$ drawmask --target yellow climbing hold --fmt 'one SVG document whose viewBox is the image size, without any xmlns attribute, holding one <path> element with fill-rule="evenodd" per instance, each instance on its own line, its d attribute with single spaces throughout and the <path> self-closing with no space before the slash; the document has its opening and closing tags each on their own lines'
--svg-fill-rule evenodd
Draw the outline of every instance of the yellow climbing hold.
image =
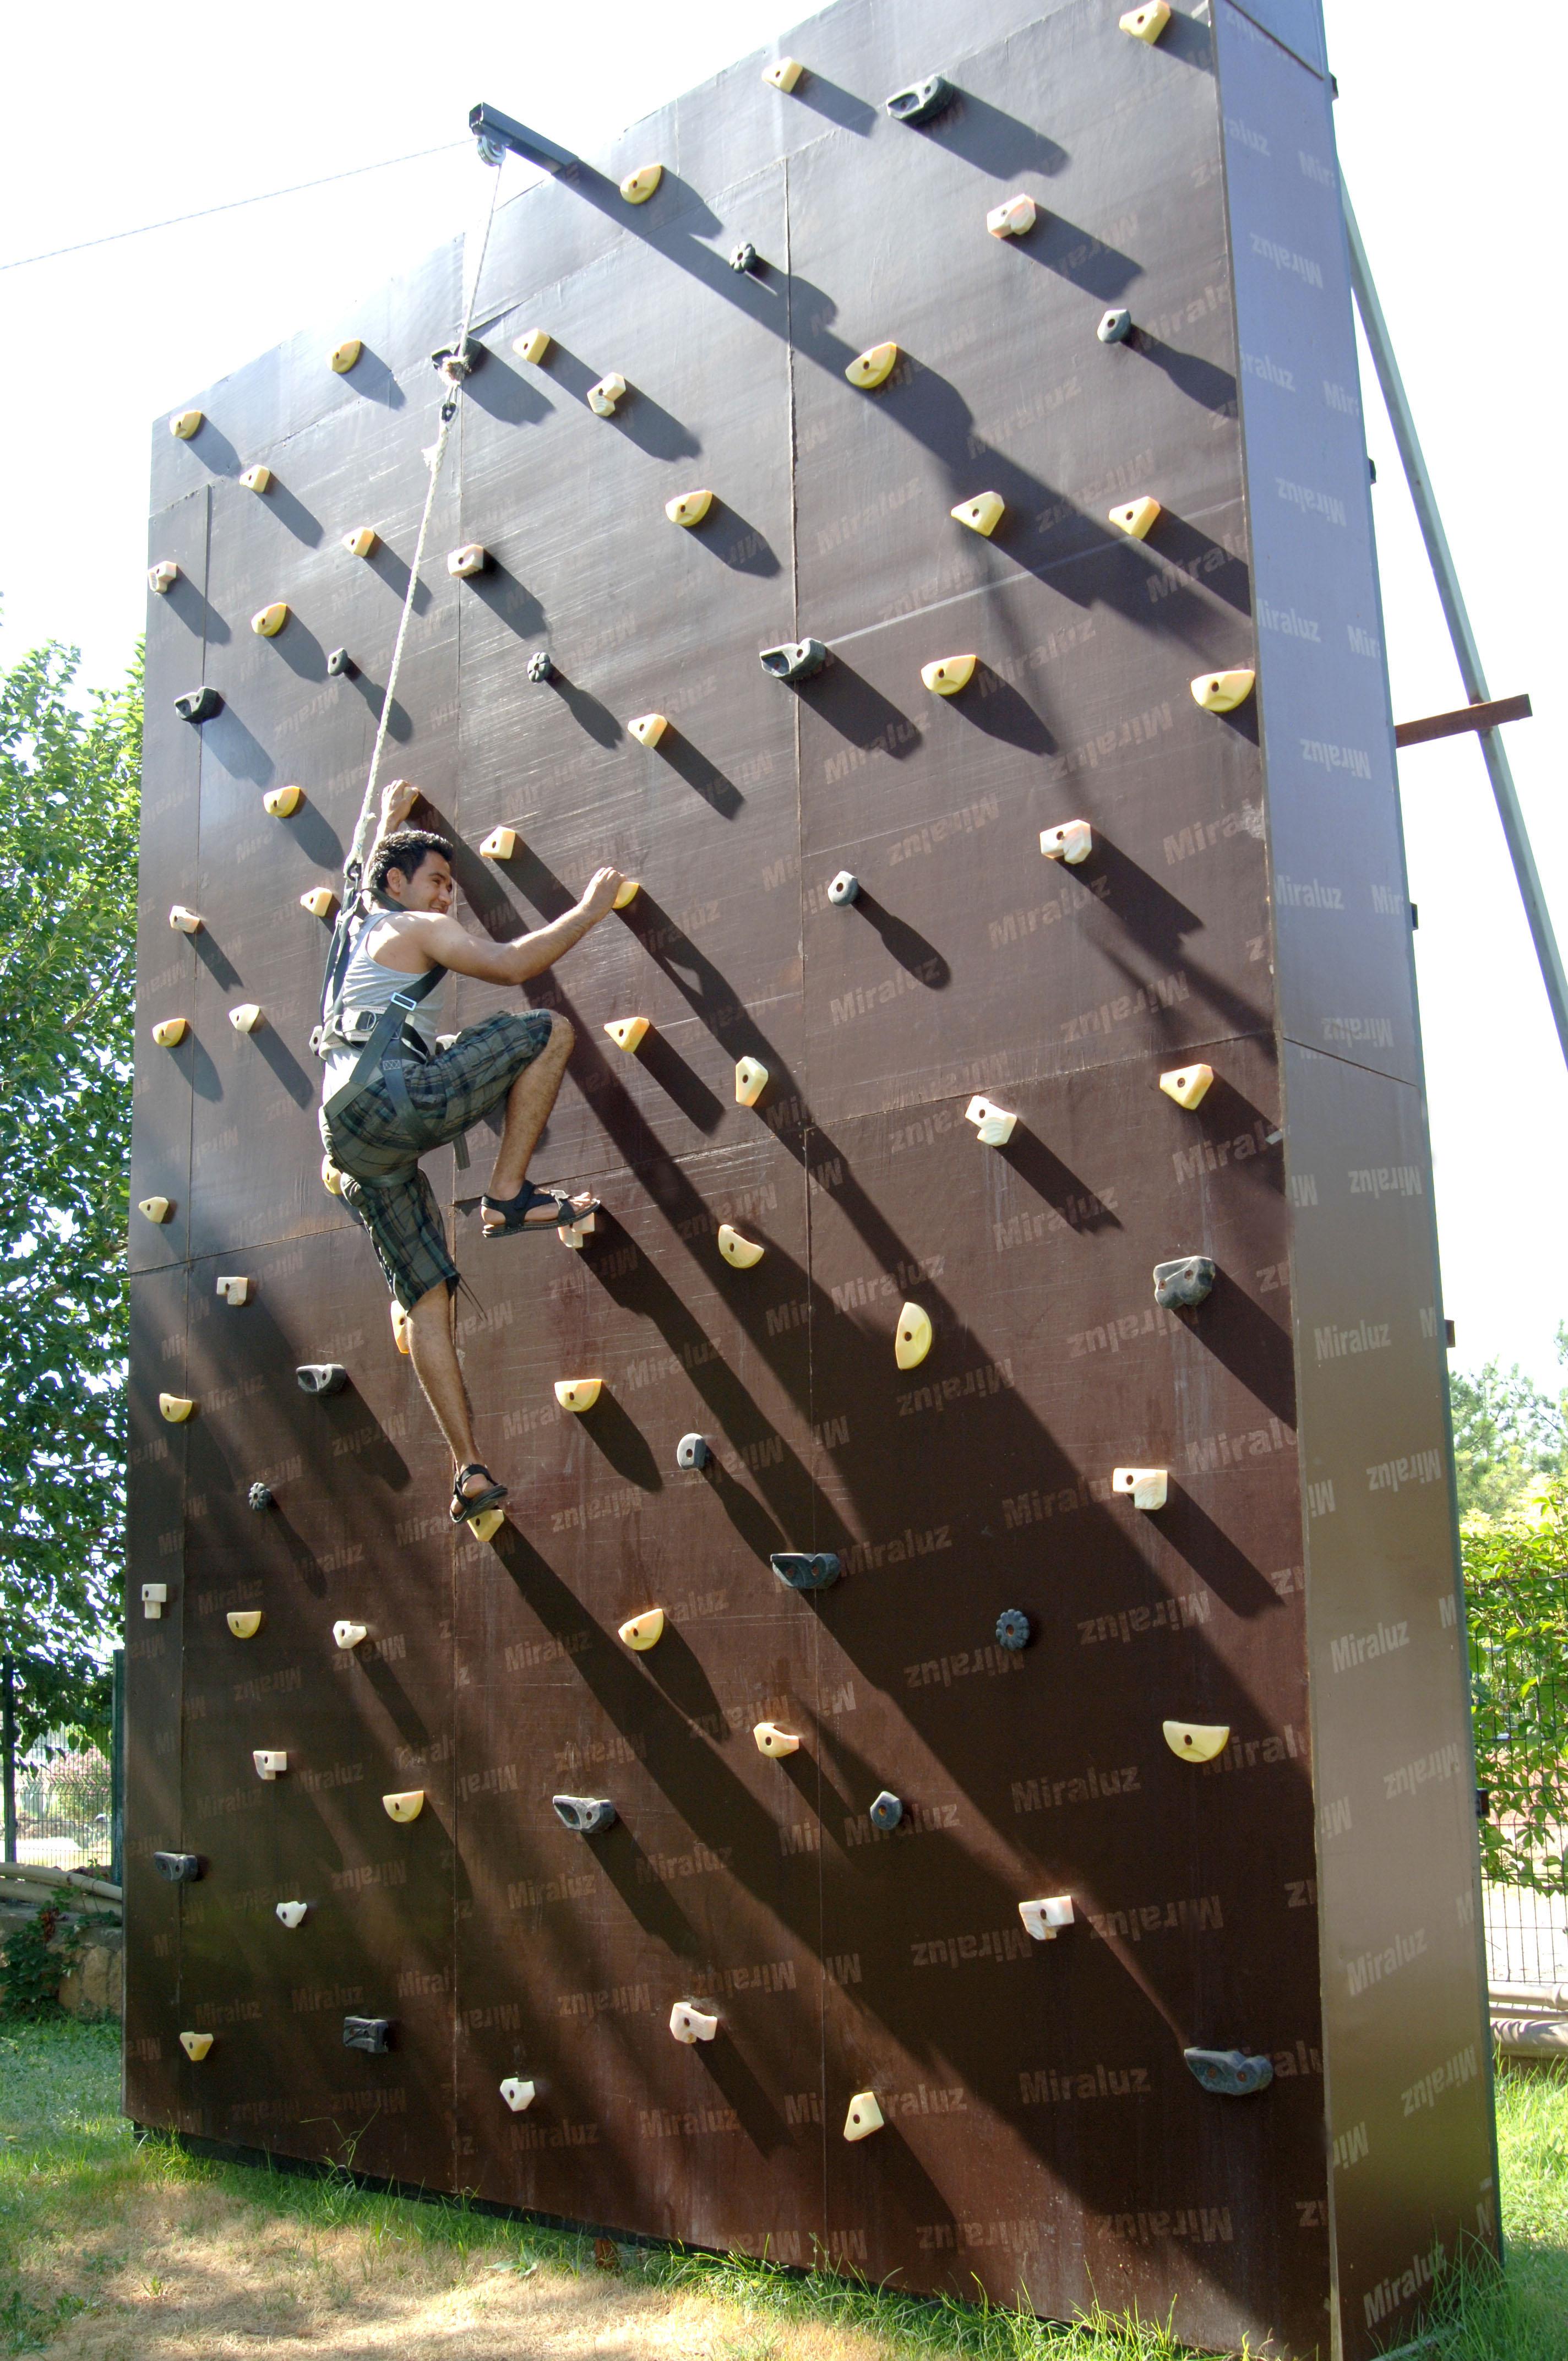
<svg viewBox="0 0 1568 2361">
<path fill-rule="evenodd" d="M 882 385 L 892 373 L 899 359 L 899 347 L 895 342 L 890 341 L 873 346 L 858 356 L 846 368 L 844 374 L 851 384 L 862 390 L 872 390 Z"/>
</svg>

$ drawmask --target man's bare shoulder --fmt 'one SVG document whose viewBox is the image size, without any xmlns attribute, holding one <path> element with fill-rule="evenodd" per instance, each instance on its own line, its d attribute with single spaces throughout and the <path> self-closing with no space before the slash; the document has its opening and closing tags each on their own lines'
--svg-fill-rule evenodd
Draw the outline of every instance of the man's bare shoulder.
<svg viewBox="0 0 1568 2361">
<path fill-rule="evenodd" d="M 451 964 L 449 952 L 459 951 L 467 939 L 464 929 L 455 919 L 433 912 L 406 912 L 377 921 L 367 939 L 367 954 L 375 961 L 400 972 L 418 974 L 437 964 Z"/>
</svg>

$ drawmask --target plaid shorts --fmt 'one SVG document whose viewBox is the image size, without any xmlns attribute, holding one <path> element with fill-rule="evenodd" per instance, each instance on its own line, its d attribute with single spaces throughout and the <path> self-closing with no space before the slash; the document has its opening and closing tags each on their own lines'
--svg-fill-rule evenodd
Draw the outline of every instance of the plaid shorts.
<svg viewBox="0 0 1568 2361">
<path fill-rule="evenodd" d="M 418 1163 L 422 1156 L 459 1138 L 504 1098 L 516 1078 L 543 1050 L 553 1024 L 548 1011 L 501 1012 L 471 1027 L 425 1062 L 405 1060 L 402 1069 L 411 1107 L 403 1110 L 381 1076 L 330 1120 L 323 1105 L 319 1128 L 329 1156 L 344 1176 L 342 1197 L 370 1235 L 392 1294 L 406 1311 L 440 1283 L 455 1291 L 459 1279 L 433 1191 Z"/>
</svg>

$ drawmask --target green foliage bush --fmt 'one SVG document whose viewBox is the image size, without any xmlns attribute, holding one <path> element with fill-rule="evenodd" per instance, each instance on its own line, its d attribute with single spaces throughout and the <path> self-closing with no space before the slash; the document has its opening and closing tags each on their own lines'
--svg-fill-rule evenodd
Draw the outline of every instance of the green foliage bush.
<svg viewBox="0 0 1568 2361">
<path fill-rule="evenodd" d="M 1524 1886 L 1545 1894 L 1568 1894 L 1568 1483 L 1550 1482 L 1532 1509 L 1495 1520 L 1473 1518 L 1463 1527 L 1462 1537 L 1478 1784 L 1489 1793 L 1489 1813 L 1480 1822 L 1484 1875 L 1489 1882 Z"/>
<path fill-rule="evenodd" d="M 33 2017 L 57 2006 L 60 1982 L 82 1949 L 82 1930 L 73 1925 L 61 1932 L 60 1908 L 53 1904 L 42 1905 L 28 1921 L 11 1935 L 4 1944 L 0 2004 L 7 2015 Z"/>
</svg>

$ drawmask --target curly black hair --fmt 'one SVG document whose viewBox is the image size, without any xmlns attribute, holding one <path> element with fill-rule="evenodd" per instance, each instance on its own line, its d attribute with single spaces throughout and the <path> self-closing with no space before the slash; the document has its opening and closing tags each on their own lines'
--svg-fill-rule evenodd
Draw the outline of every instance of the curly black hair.
<svg viewBox="0 0 1568 2361">
<path fill-rule="evenodd" d="M 389 872 L 395 868 L 411 882 L 429 854 L 437 854 L 450 861 L 455 849 L 451 841 L 433 832 L 404 827 L 383 836 L 373 851 L 366 873 L 366 884 L 373 891 L 385 894 Z"/>
</svg>

